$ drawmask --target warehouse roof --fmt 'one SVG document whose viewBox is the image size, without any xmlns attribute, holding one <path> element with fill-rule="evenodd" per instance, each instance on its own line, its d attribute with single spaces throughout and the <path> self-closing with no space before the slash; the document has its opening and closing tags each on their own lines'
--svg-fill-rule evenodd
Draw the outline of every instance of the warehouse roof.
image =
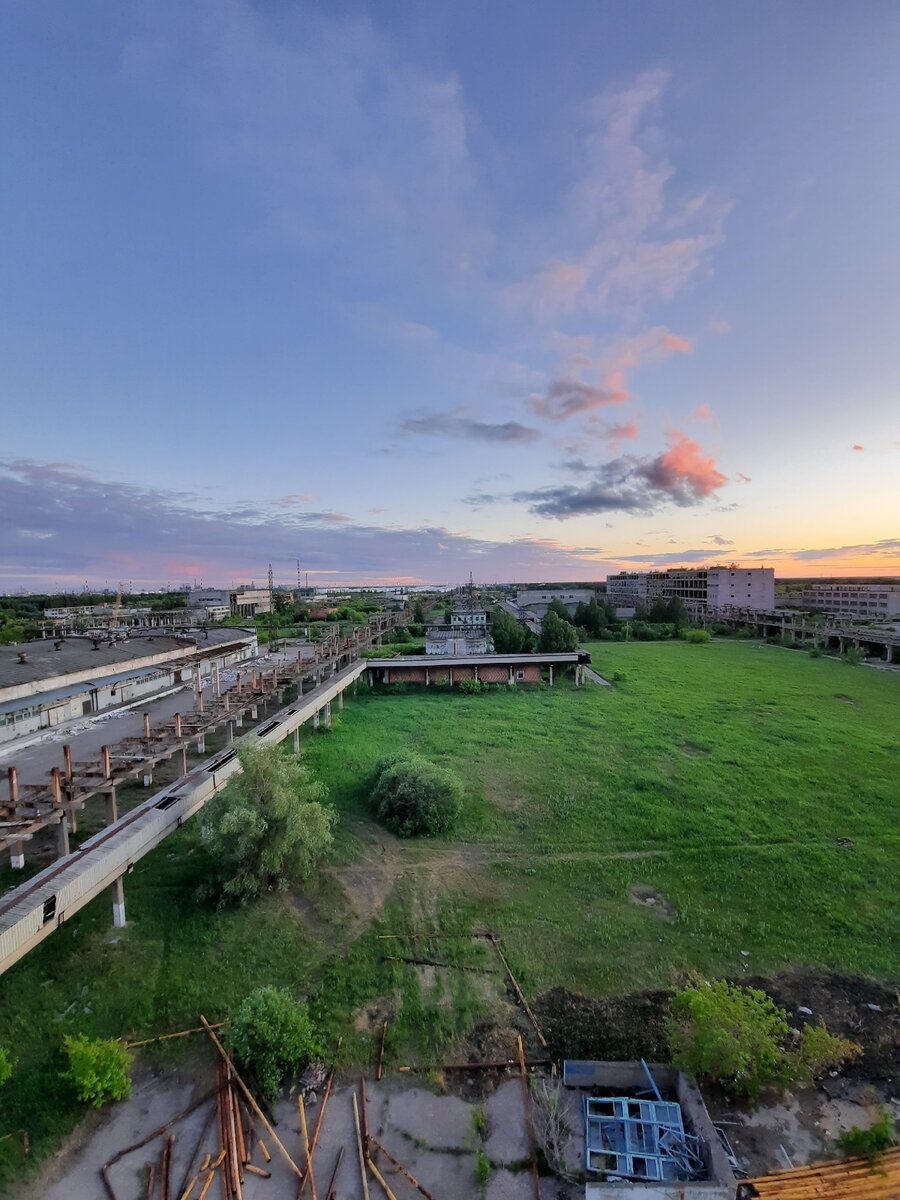
<svg viewBox="0 0 900 1200">
<path fill-rule="evenodd" d="M 231 642 L 246 641 L 251 634 L 240 628 L 222 628 L 179 637 L 155 633 L 109 642 L 88 637 L 47 638 L 10 646 L 0 646 L 0 700 L 15 699 L 24 692 L 34 694 L 87 678 L 96 678 L 171 658 L 181 658 Z"/>
</svg>

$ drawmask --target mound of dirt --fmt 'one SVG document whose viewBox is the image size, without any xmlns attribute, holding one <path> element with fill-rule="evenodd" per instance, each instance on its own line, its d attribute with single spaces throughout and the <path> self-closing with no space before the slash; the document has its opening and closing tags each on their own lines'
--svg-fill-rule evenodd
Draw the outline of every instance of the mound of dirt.
<svg viewBox="0 0 900 1200">
<path fill-rule="evenodd" d="M 547 1042 L 550 1054 L 554 1059 L 569 1058 L 612 1060 L 630 1060 L 643 1057 L 649 1060 L 665 1061 L 667 1054 L 662 1024 L 669 993 L 662 991 L 633 993 L 620 996 L 589 997 L 560 988 L 553 988 L 541 995 L 532 1005 Z"/>
<path fill-rule="evenodd" d="M 841 1069 L 844 1077 L 872 1082 L 900 1077 L 900 999 L 895 991 L 870 981 L 825 972 L 799 971 L 771 977 L 740 978 L 732 981 L 763 989 L 799 1024 L 824 1020 L 829 1030 L 861 1044 L 864 1054 Z M 549 1044 L 550 1056 L 607 1060 L 629 1060 L 641 1057 L 667 1062 L 668 1053 L 662 1025 L 671 992 L 651 991 L 612 996 L 590 997 L 555 987 L 537 998 L 532 1006 Z"/>
</svg>

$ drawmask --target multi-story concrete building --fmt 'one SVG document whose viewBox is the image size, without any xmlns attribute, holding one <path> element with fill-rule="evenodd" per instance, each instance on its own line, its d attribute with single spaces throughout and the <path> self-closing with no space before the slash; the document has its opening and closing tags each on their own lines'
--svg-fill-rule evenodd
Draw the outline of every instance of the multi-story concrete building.
<svg viewBox="0 0 900 1200">
<path fill-rule="evenodd" d="M 900 618 L 900 584 L 848 583 L 818 583 L 807 586 L 802 592 L 801 605 L 804 609 L 816 610 L 840 617 L 859 619 L 881 619 L 890 620 Z"/>
<path fill-rule="evenodd" d="M 267 588 L 240 587 L 228 593 L 231 614 L 243 617 L 252 617 L 271 613 L 271 597 Z"/>
<path fill-rule="evenodd" d="M 649 609 L 657 600 L 680 599 L 689 613 L 698 616 L 724 608 L 735 607 L 760 611 L 774 609 L 774 569 L 762 567 L 744 568 L 731 564 L 726 567 L 675 568 L 643 572 L 621 572 L 607 577 L 607 598 L 616 610 L 625 613 L 639 605 Z"/>
</svg>

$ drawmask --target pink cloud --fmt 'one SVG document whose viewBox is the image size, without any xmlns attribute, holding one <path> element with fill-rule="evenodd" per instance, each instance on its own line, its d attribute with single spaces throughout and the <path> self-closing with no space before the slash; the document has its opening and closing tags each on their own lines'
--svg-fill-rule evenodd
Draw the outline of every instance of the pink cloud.
<svg viewBox="0 0 900 1200">
<path fill-rule="evenodd" d="M 696 498 L 709 495 L 726 482 L 726 477 L 718 470 L 713 456 L 705 456 L 701 445 L 680 431 L 674 429 L 668 434 L 669 448 L 654 461 L 653 468 L 661 486 L 669 488 L 682 483 Z"/>
<path fill-rule="evenodd" d="M 692 413 L 692 419 L 699 421 L 716 422 L 716 418 L 709 405 L 705 403 L 698 406 Z"/>
<path fill-rule="evenodd" d="M 853 444 L 851 448 L 855 452 L 864 452 L 865 448 L 862 444 Z"/>
<path fill-rule="evenodd" d="M 734 478 L 736 482 L 748 484 L 752 482 L 752 478 L 739 471 L 735 473 Z"/>
<path fill-rule="evenodd" d="M 606 437 L 612 441 L 636 439 L 639 435 L 639 427 L 636 421 L 631 421 L 613 425 L 606 430 Z"/>
</svg>

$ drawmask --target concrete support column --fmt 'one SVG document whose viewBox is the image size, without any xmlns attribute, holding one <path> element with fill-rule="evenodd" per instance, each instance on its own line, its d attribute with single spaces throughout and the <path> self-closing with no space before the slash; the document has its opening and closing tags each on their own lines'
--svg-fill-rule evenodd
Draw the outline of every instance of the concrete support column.
<svg viewBox="0 0 900 1200">
<path fill-rule="evenodd" d="M 553 688 L 554 682 L 554 674 L 553 665 L 552 662 L 549 666 L 549 686 Z"/>
<path fill-rule="evenodd" d="M 114 927 L 119 928 L 125 927 L 126 923 L 123 878 L 119 877 L 110 887 L 110 891 L 112 900 L 113 916 L 113 923 Z"/>
<path fill-rule="evenodd" d="M 151 736 L 151 724 L 149 712 L 145 712 L 143 715 L 143 736 L 145 741 L 149 744 Z"/>
<path fill-rule="evenodd" d="M 251 719 L 255 720 L 258 719 L 258 705 L 254 704 L 251 708 L 250 713 Z"/>
<path fill-rule="evenodd" d="M 292 732 L 292 748 L 294 754 L 300 754 L 300 730 L 299 726 Z"/>
<path fill-rule="evenodd" d="M 430 685 L 430 674 L 427 666 L 425 669 L 425 685 L 426 687 Z"/>
<path fill-rule="evenodd" d="M 177 740 L 181 740 L 182 736 L 182 719 L 180 713 L 176 712 L 174 716 L 175 736 Z"/>
<path fill-rule="evenodd" d="M 344 706 L 344 695 L 343 691 L 338 693 L 337 700 L 338 710 L 343 712 Z M 426 682 L 427 680 L 427 671 L 426 673 Z"/>
<path fill-rule="evenodd" d="M 218 661 L 214 660 L 212 664 L 213 688 L 213 693 L 215 697 L 219 697 L 221 693 L 220 682 L 220 669 Z"/>
<path fill-rule="evenodd" d="M 320 714 L 318 710 L 313 714 L 312 721 L 312 726 L 313 732 L 317 732 L 319 728 L 320 722 Z"/>
<path fill-rule="evenodd" d="M 198 712 L 202 714 L 204 711 L 204 702 L 202 680 L 199 662 L 195 667 L 194 688 L 196 700 L 196 707 Z"/>
<path fill-rule="evenodd" d="M 118 819 L 117 800 L 115 785 L 105 793 L 106 801 L 106 824 L 109 825 Z"/>
<path fill-rule="evenodd" d="M 152 786 L 153 778 L 152 768 L 149 767 L 144 769 L 142 776 L 142 785 L 146 788 Z"/>
<path fill-rule="evenodd" d="M 232 746 L 234 741 L 234 722 L 230 720 L 226 722 L 226 745 Z"/>
<path fill-rule="evenodd" d="M 15 814 L 18 801 L 18 794 L 17 773 L 15 767 L 8 767 L 8 774 L 9 806 L 11 815 Z M 24 844 L 20 841 L 12 844 L 10 862 L 12 869 L 24 869 Z"/>
<path fill-rule="evenodd" d="M 181 771 L 182 775 L 186 775 L 188 771 L 188 766 L 187 747 L 183 745 L 181 749 L 182 766 Z"/>
<path fill-rule="evenodd" d="M 329 700 L 325 705 L 325 728 L 331 728 L 332 722 L 332 712 L 331 703 Z"/>
<path fill-rule="evenodd" d="M 56 827 L 56 839 L 57 853 L 59 857 L 63 857 L 69 854 L 70 850 L 69 845 L 69 834 L 67 821 L 63 815 Z"/>
<path fill-rule="evenodd" d="M 508 684 L 512 686 L 515 682 L 514 677 L 514 673 L 511 665 L 508 672 Z"/>
<path fill-rule="evenodd" d="M 205 739 L 205 734 L 200 734 L 197 739 L 197 743 L 196 744 L 198 753 L 202 754 L 205 753 L 206 746 Z"/>
</svg>

